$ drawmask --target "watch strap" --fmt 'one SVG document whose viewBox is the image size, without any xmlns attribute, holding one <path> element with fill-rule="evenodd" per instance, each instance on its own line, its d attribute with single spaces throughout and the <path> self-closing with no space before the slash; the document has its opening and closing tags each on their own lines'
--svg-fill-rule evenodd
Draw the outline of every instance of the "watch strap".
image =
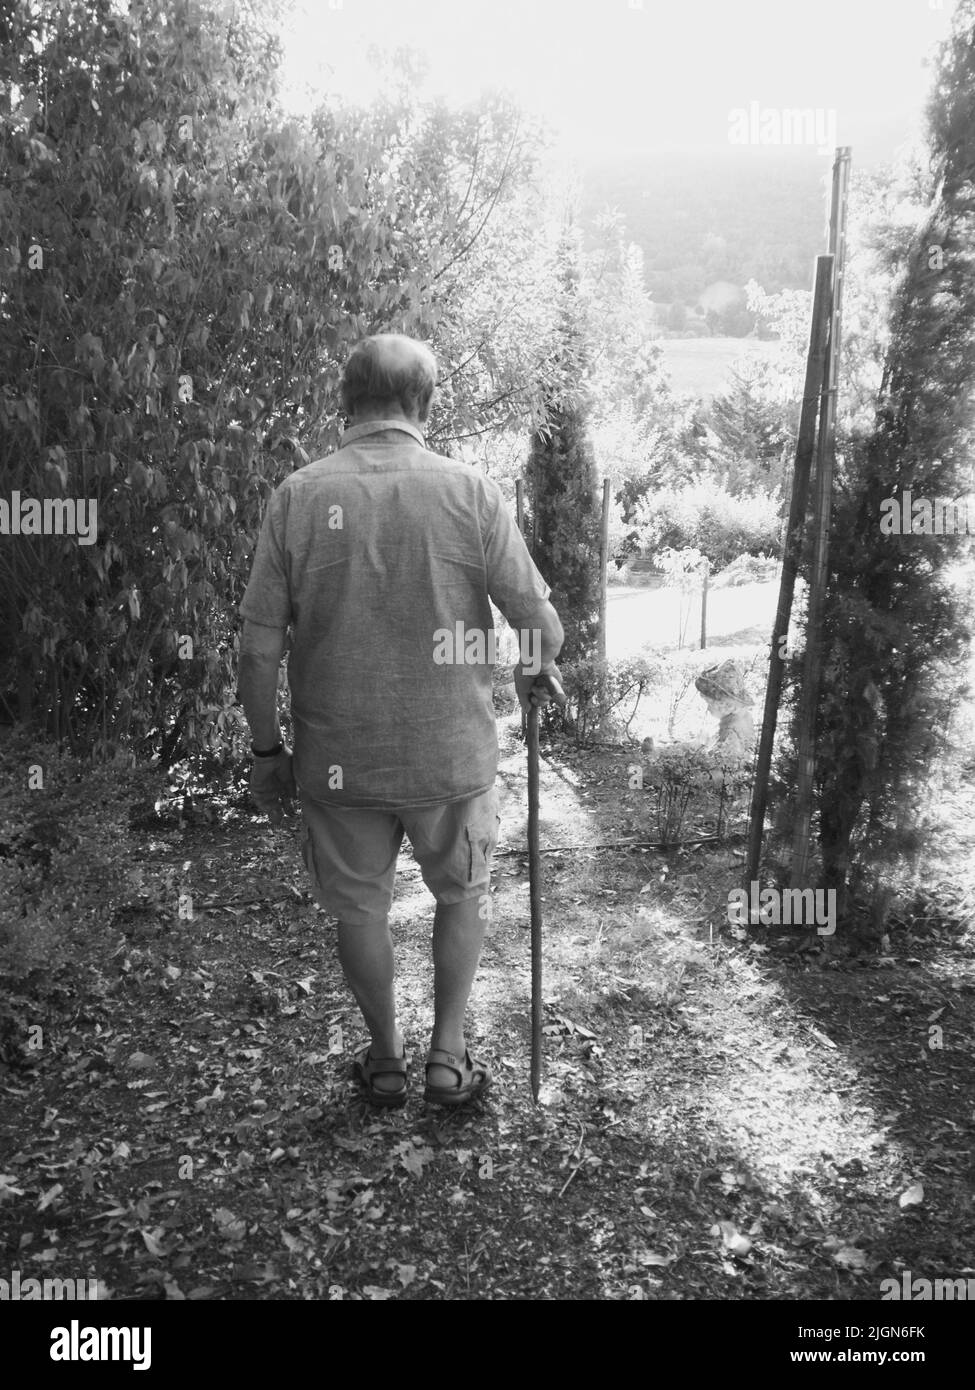
<svg viewBox="0 0 975 1390">
<path fill-rule="evenodd" d="M 283 751 L 284 745 L 283 740 L 279 740 L 277 744 L 272 748 L 268 750 L 259 750 L 251 742 L 251 749 L 252 755 L 256 758 L 269 758 L 276 757 Z"/>
</svg>

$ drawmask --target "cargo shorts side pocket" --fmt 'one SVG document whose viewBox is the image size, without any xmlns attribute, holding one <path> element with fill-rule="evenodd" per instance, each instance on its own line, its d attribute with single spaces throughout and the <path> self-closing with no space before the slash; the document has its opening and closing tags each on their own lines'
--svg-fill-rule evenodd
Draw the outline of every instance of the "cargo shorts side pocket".
<svg viewBox="0 0 975 1390">
<path fill-rule="evenodd" d="M 478 812 L 464 825 L 468 859 L 467 883 L 472 884 L 487 881 L 490 875 L 492 857 L 497 844 L 500 822 L 496 809 L 496 804 L 492 796 L 491 802 L 478 808 Z"/>
</svg>

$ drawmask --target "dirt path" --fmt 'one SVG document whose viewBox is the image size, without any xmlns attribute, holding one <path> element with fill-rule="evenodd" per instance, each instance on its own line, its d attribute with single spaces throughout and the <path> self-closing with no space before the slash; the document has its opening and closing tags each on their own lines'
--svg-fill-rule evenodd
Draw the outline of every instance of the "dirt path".
<svg viewBox="0 0 975 1390">
<path fill-rule="evenodd" d="M 118 1297 L 222 1299 L 806 1299 L 877 1299 L 885 1276 L 959 1277 L 970 1262 L 973 1114 L 971 1067 L 975 1000 L 970 889 L 945 873 L 938 889 L 943 914 L 893 935 L 888 956 L 827 950 L 800 933 L 730 935 L 721 906 L 741 864 L 733 847 L 669 854 L 573 850 L 545 857 L 546 1045 L 544 1103 L 535 1110 L 528 1094 L 529 969 L 526 862 L 520 854 L 499 855 L 493 919 L 471 1005 L 471 1039 L 495 1068 L 496 1093 L 477 1110 L 455 1116 L 426 1108 L 416 1095 L 403 1112 L 379 1116 L 358 1101 L 346 1075 L 359 1033 L 324 917 L 309 901 L 295 834 L 232 814 L 221 823 L 145 834 L 145 875 L 160 891 L 120 912 L 92 948 L 90 964 L 49 1001 L 42 1045 L 1 1076 L 0 1229 L 8 1266 L 27 1274 L 96 1277 Z M 542 844 L 591 845 L 646 826 L 643 794 L 626 790 L 624 749 L 546 759 L 542 782 Z M 401 1014 L 418 1065 L 430 1029 L 429 901 L 413 862 L 404 859 L 393 922 L 398 948 Z M 510 721 L 503 732 L 501 849 L 524 846 L 524 753 Z M 191 893 L 193 917 L 178 915 L 177 892 Z"/>
</svg>

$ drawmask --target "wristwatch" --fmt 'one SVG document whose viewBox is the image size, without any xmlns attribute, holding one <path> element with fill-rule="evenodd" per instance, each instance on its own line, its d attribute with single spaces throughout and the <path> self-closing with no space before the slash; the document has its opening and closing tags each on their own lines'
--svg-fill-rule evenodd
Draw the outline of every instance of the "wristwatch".
<svg viewBox="0 0 975 1390">
<path fill-rule="evenodd" d="M 268 758 L 277 757 L 282 751 L 284 747 L 283 740 L 279 740 L 275 746 L 268 750 L 259 750 L 251 742 L 251 749 L 252 755 L 256 758 Z"/>
</svg>

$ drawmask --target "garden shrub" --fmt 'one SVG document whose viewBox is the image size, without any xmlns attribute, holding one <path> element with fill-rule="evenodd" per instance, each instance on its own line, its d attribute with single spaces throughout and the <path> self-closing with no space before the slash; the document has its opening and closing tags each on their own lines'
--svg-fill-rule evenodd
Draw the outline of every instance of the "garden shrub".
<svg viewBox="0 0 975 1390">
<path fill-rule="evenodd" d="M 679 845 L 692 810 L 699 820 L 713 821 L 715 835 L 720 839 L 728 827 L 732 807 L 739 806 L 751 782 L 751 767 L 735 758 L 723 758 L 721 754 L 695 745 L 677 744 L 660 750 L 643 770 L 643 787 L 654 794 L 652 817 L 656 836 L 663 845 Z"/>
<path fill-rule="evenodd" d="M 21 1028 L 26 1000 L 42 1000 L 82 957 L 79 948 L 111 925 L 117 905 L 133 896 L 133 876 L 129 864 L 130 807 L 135 803 L 154 804 L 164 790 L 161 773 L 124 766 L 123 758 L 97 767 L 15 732 L 0 744 L 0 958 L 0 1055 Z M 44 785 L 31 788 L 30 780 L 38 781 L 38 769 Z"/>
<path fill-rule="evenodd" d="M 642 658 L 609 662 L 593 656 L 565 663 L 561 668 L 567 700 L 563 726 L 572 733 L 576 746 L 584 746 L 592 741 L 598 732 L 608 732 L 612 727 L 626 737 L 643 695 L 651 689 L 663 685 L 667 664 L 662 660 L 654 663 Z"/>
<path fill-rule="evenodd" d="M 636 514 L 644 554 L 654 554 L 666 549 L 698 549 L 710 562 L 713 570 L 722 569 L 743 553 L 766 556 L 778 556 L 782 526 L 777 500 L 765 494 L 735 497 L 711 479 L 680 488 L 663 489 L 647 496 L 639 503 Z"/>
<path fill-rule="evenodd" d="M 734 587 L 754 583 L 765 583 L 774 580 L 778 574 L 778 562 L 775 558 L 746 554 L 738 556 L 722 570 L 711 578 L 712 587 Z"/>
</svg>

